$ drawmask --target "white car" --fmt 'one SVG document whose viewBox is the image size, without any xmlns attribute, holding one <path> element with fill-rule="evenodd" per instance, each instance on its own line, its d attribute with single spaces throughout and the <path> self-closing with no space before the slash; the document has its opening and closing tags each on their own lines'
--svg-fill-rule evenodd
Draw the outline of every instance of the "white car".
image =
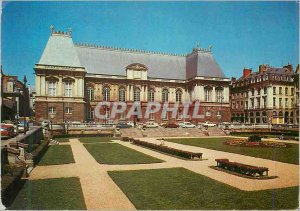
<svg viewBox="0 0 300 211">
<path fill-rule="evenodd" d="M 146 122 L 145 125 L 146 128 L 158 128 L 159 125 L 155 122 Z"/>
<path fill-rule="evenodd" d="M 216 125 L 216 124 L 208 121 L 202 124 L 204 127 L 215 127 Z"/>
<path fill-rule="evenodd" d="M 49 127 L 50 123 L 50 121 L 48 120 L 44 120 L 41 122 L 41 126 L 45 128 L 45 127 Z"/>
<path fill-rule="evenodd" d="M 182 128 L 194 128 L 197 126 L 189 122 L 183 122 L 181 125 Z"/>
<path fill-rule="evenodd" d="M 134 127 L 134 123 L 130 121 L 127 121 L 127 125 L 129 125 L 133 127 Z"/>
</svg>

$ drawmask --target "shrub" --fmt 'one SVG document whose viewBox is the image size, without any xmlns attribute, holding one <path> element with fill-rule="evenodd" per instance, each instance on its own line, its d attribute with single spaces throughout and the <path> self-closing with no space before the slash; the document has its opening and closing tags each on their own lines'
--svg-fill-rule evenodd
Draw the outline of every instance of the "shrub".
<svg viewBox="0 0 300 211">
<path fill-rule="evenodd" d="M 153 144 L 153 143 L 146 142 L 135 139 L 132 140 L 133 144 L 140 145 L 149 148 L 159 151 L 169 154 L 170 154 L 181 157 L 188 159 L 192 159 L 193 158 L 194 154 L 198 154 L 200 153 L 195 153 L 181 150 L 172 148 L 166 146 Z"/>
<path fill-rule="evenodd" d="M 249 136 L 248 141 L 249 142 L 261 142 L 261 137 L 257 135 L 251 135 L 253 136 Z"/>
<path fill-rule="evenodd" d="M 33 157 L 32 160 L 33 158 L 33 162 L 35 165 L 38 164 L 38 163 L 47 150 L 48 148 L 49 141 L 44 140 L 32 153 Z"/>
</svg>

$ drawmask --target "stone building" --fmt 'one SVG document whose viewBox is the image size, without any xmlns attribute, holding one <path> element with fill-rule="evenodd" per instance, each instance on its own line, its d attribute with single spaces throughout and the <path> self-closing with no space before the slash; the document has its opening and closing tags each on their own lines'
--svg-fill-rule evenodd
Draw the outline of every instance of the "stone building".
<svg viewBox="0 0 300 211">
<path fill-rule="evenodd" d="M 252 69 L 243 69 L 243 76 L 237 80 L 234 78 L 232 79 L 230 99 L 231 99 L 231 107 L 232 121 L 248 123 L 265 124 L 298 124 L 299 111 L 295 109 L 296 95 L 296 91 L 299 87 L 295 83 L 293 67 L 290 64 L 281 68 L 271 67 L 267 65 L 260 65 L 258 72 L 252 72 Z"/>
<path fill-rule="evenodd" d="M 71 29 L 67 32 L 55 31 L 52 26 L 50 37 L 39 62 L 35 65 L 36 91 L 35 101 L 36 107 L 36 120 L 50 119 L 54 122 L 77 121 L 103 121 L 95 117 L 95 108 L 98 103 L 103 101 L 114 102 L 125 102 L 128 106 L 126 111 L 112 120 L 126 119 L 126 114 L 133 102 L 139 102 L 144 115 L 146 108 L 146 103 L 150 101 L 167 102 L 172 106 L 175 102 L 180 102 L 180 107 L 176 119 L 171 119 L 170 113 L 164 119 L 160 119 L 160 112 L 150 115 L 149 119 L 132 117 L 130 121 L 143 121 L 153 120 L 157 122 L 182 120 L 182 102 L 192 102 L 193 106 L 196 101 L 200 102 L 199 114 L 204 114 L 204 119 L 192 119 L 191 115 L 186 121 L 200 122 L 209 121 L 217 122 L 230 120 L 229 93 L 230 79 L 226 78 L 223 72 L 215 60 L 210 47 L 206 49 L 195 47 L 190 54 L 179 55 L 164 53 L 150 52 L 139 50 L 106 47 L 88 44 L 73 44 Z M 100 113 L 106 115 L 109 121 L 111 107 L 101 107 Z"/>
<path fill-rule="evenodd" d="M 24 75 L 24 84 L 20 81 L 19 81 L 17 76 L 9 75 L 4 74 L 1 66 L 1 120 L 13 120 L 11 121 L 17 120 L 18 117 L 30 116 L 29 107 L 29 91 L 27 87 L 26 86 L 26 78 Z"/>
</svg>

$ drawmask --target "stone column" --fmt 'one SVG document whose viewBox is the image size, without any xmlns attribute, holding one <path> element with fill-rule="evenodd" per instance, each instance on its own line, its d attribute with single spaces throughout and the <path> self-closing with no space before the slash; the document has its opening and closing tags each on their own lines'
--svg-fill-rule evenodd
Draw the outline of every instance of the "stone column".
<svg viewBox="0 0 300 211">
<path fill-rule="evenodd" d="M 213 87 L 212 94 L 212 102 L 217 102 L 216 96 L 215 87 Z"/>
<path fill-rule="evenodd" d="M 78 95 L 78 80 L 76 77 L 72 88 L 75 90 L 73 92 L 75 97 L 79 96 Z"/>
<path fill-rule="evenodd" d="M 147 101 L 148 99 L 148 86 L 146 84 L 145 88 L 144 101 Z"/>
<path fill-rule="evenodd" d="M 41 76 L 40 80 L 41 86 L 41 95 L 46 95 L 46 87 L 47 89 L 46 84 L 45 76 Z"/>
<path fill-rule="evenodd" d="M 41 84 L 41 79 L 40 81 L 41 77 L 42 76 L 37 76 L 36 74 L 35 78 L 36 90 L 36 95 L 39 95 L 37 96 L 41 95 L 41 88 L 40 90 Z"/>
<path fill-rule="evenodd" d="M 127 85 L 126 96 L 126 101 L 130 101 L 130 85 Z"/>
</svg>

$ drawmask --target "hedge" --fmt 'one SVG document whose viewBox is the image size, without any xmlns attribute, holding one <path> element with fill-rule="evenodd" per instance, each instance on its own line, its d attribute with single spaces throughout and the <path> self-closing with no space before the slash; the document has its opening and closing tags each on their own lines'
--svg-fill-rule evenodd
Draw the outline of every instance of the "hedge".
<svg viewBox="0 0 300 211">
<path fill-rule="evenodd" d="M 195 153 L 181 150 L 161 145 L 157 145 L 152 143 L 142 141 L 135 139 L 131 139 L 133 144 L 140 145 L 149 148 L 159 151 L 169 154 L 170 154 L 181 157 L 188 159 L 193 159 L 191 158 L 196 157 L 195 155 L 201 154 L 201 158 L 202 157 L 202 153 Z"/>
<path fill-rule="evenodd" d="M 37 165 L 41 159 L 43 155 L 44 155 L 48 148 L 49 142 L 48 140 L 44 140 L 32 153 L 33 158 L 32 158 L 34 165 Z"/>
</svg>

